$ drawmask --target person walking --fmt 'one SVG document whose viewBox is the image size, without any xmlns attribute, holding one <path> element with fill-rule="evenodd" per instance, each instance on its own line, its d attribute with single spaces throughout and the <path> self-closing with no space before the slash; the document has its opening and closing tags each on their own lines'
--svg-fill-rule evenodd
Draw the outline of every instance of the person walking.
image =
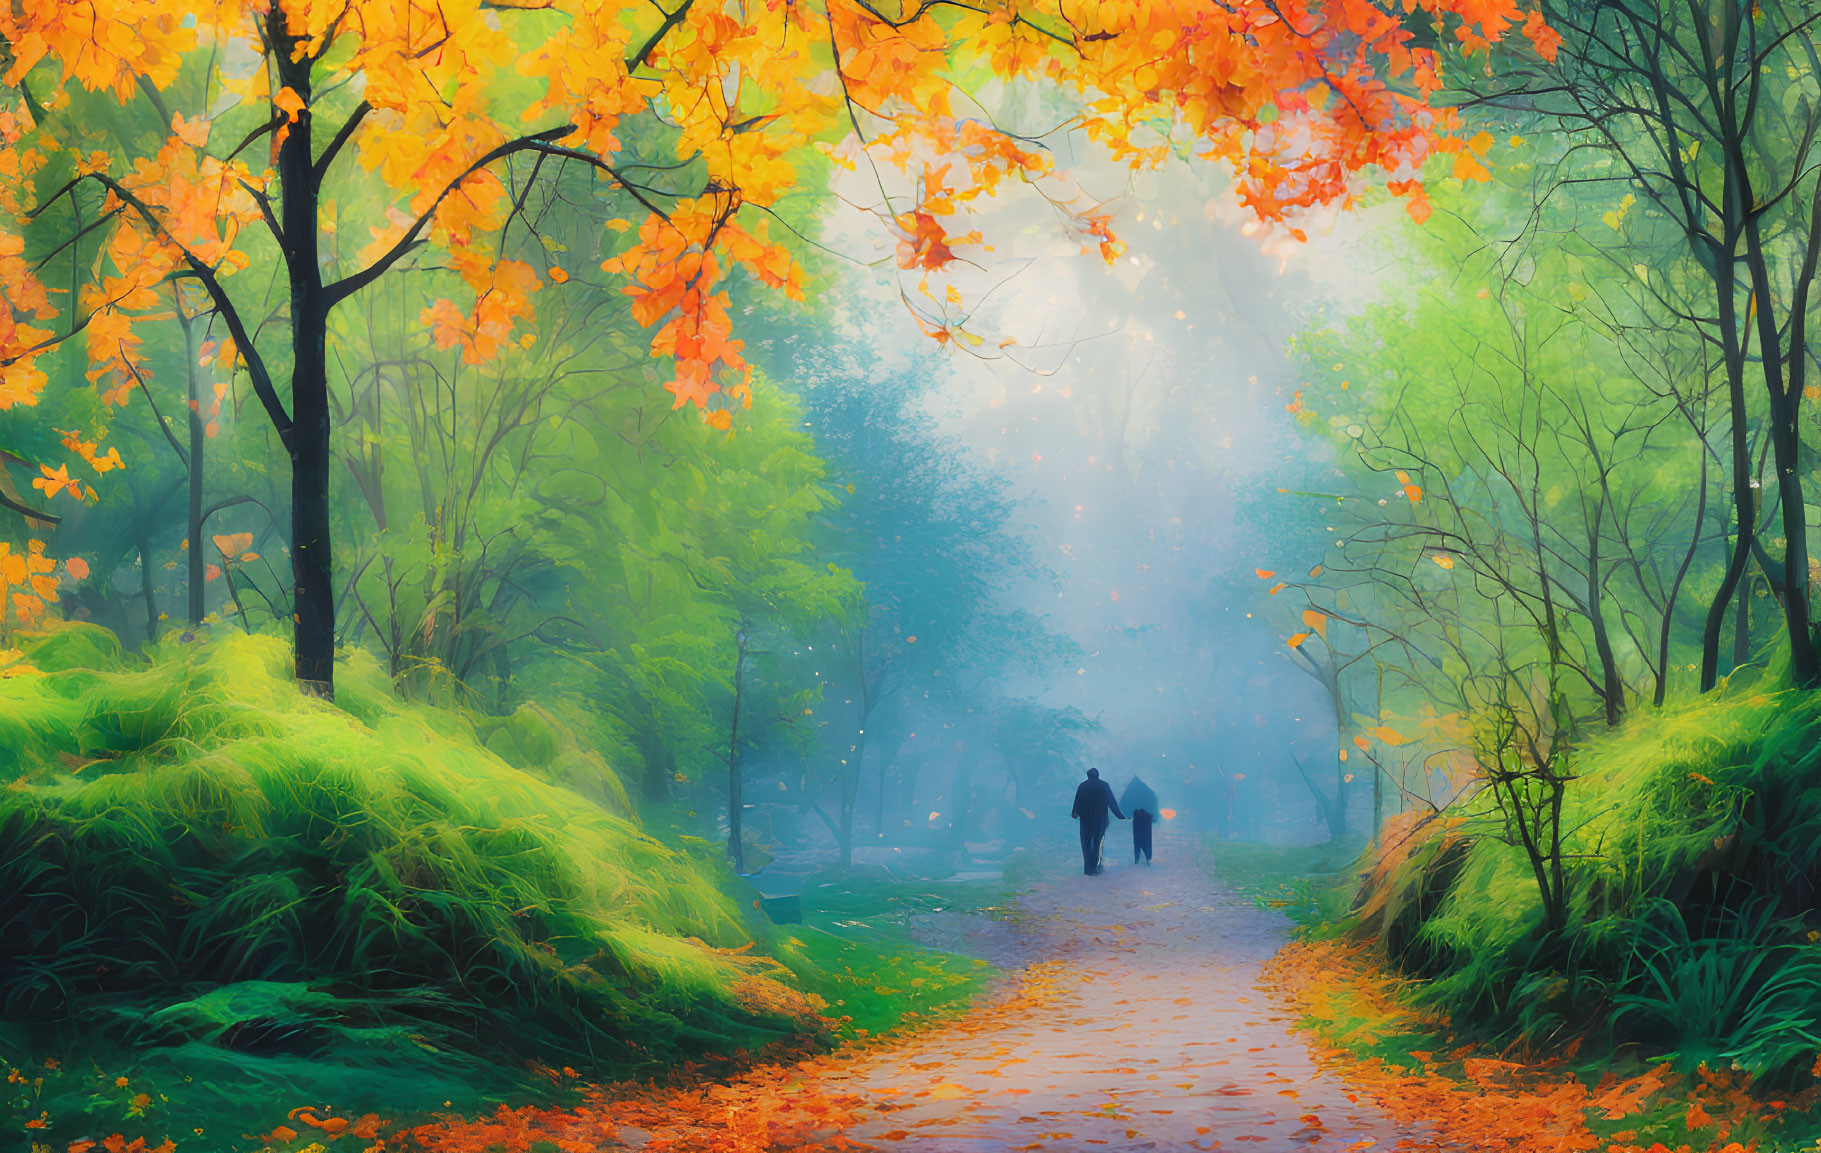
<svg viewBox="0 0 1821 1153">
<path fill-rule="evenodd" d="M 1121 820 L 1128 819 L 1121 810 L 1108 784 L 1099 778 L 1098 768 L 1088 768 L 1086 779 L 1078 786 L 1070 818 L 1078 820 L 1085 875 L 1095 875 L 1101 872 L 1102 844 L 1109 825 L 1109 812 Z"/>
<path fill-rule="evenodd" d="M 1150 863 L 1152 856 L 1152 834 L 1153 824 L 1160 811 L 1157 795 L 1141 778 L 1134 776 L 1123 791 L 1119 802 L 1131 813 L 1133 840 L 1134 864 L 1139 863 L 1141 856 L 1145 863 Z"/>
</svg>

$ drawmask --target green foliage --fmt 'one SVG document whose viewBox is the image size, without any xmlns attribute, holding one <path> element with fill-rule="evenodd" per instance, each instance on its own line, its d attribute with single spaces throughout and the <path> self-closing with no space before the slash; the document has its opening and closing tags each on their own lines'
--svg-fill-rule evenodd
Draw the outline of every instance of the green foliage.
<svg viewBox="0 0 1821 1153">
<path fill-rule="evenodd" d="M 1483 793 L 1419 834 L 1456 847 L 1455 854 L 1413 851 L 1385 877 L 1375 877 L 1355 906 L 1374 911 L 1363 931 L 1382 935 L 1388 915 L 1370 890 L 1410 885 L 1447 855 L 1457 870 L 1405 940 L 1384 940 L 1395 961 L 1429 977 L 1421 997 L 1466 1027 L 1548 1043 L 1590 1030 L 1610 1040 L 1633 1040 L 1682 1054 L 1691 1063 L 1722 1060 L 1778 1082 L 1806 1069 L 1821 1045 L 1814 1009 L 1821 1000 L 1821 956 L 1810 941 L 1821 822 L 1821 694 L 1764 688 L 1782 674 L 1774 668 L 1760 678 L 1738 676 L 1718 692 L 1644 713 L 1577 749 L 1563 817 L 1570 914 L 1562 931 L 1546 932 L 1540 898 L 1523 851 L 1507 838 L 1501 814 Z"/>
<path fill-rule="evenodd" d="M 804 983 L 830 1002 L 825 1012 L 840 1019 L 843 1035 L 871 1035 L 960 1011 L 983 989 L 995 970 L 984 960 L 934 950 L 913 942 L 914 921 L 935 914 L 998 914 L 1009 893 L 1006 884 L 997 882 L 948 883 L 898 882 L 858 870 L 840 874 L 823 874 L 809 880 L 803 896 L 805 923 L 788 926 L 787 948 L 773 947 Z"/>
<path fill-rule="evenodd" d="M 188 642 L 167 636 L 146 662 L 124 662 L 102 629 L 72 624 L 26 640 L 27 655 L 58 671 L 0 681 L 0 757 L 18 769 L 0 808 L 0 1003 L 7 1019 L 33 1025 L 32 1045 L 70 1045 L 209 1081 L 192 1099 L 223 1103 L 242 1093 L 319 1091 L 345 1108 L 423 1102 L 513 1082 L 527 1057 L 625 1074 L 819 1031 L 804 998 L 775 981 L 780 965 L 736 951 L 754 938 L 721 855 L 668 848 L 623 816 L 534 774 L 577 754 L 561 725 L 530 709 L 495 724 L 497 746 L 527 762 L 522 770 L 488 749 L 461 716 L 402 700 L 377 662 L 356 651 L 340 672 L 338 706 L 299 694 L 282 641 L 216 629 Z M 598 793 L 623 796 L 604 764 L 583 758 Z"/>
<path fill-rule="evenodd" d="M 1739 1067 L 1754 1074 L 1781 1071 L 1821 1050 L 1816 1020 L 1821 1007 L 1821 948 L 1791 944 L 1792 928 L 1778 917 L 1775 901 L 1754 901 L 1740 911 L 1726 913 L 1707 936 L 1692 935 L 1684 913 L 1672 903 L 1658 899 L 1641 929 L 1636 955 L 1642 971 L 1632 990 L 1617 994 L 1613 1024 L 1636 1017 L 1668 1040 L 1685 1066 Z"/>
</svg>

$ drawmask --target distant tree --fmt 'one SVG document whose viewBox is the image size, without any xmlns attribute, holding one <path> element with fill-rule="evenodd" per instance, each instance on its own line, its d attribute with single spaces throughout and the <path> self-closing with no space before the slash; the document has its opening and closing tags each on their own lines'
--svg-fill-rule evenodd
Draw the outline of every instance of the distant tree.
<svg viewBox="0 0 1821 1153">
<path fill-rule="evenodd" d="M 837 554 L 865 587 L 865 610 L 833 639 L 841 654 L 840 683 L 853 702 L 855 730 L 840 778 L 839 840 L 844 863 L 851 860 L 856 807 L 869 746 L 877 764 L 878 794 L 875 829 L 884 836 L 888 773 L 909 731 L 899 714 L 909 693 L 948 694 L 968 667 L 992 659 L 986 651 L 1007 623 L 996 602 L 1011 580 L 1029 569 L 1029 546 L 1011 531 L 1012 503 L 1002 477 L 984 468 L 958 439 L 941 432 L 925 407 L 944 373 L 937 357 L 916 353 L 905 364 L 883 365 L 862 337 L 872 318 L 863 308 L 857 316 L 826 318 L 816 331 L 776 341 L 770 355 L 804 396 L 806 422 L 843 495 L 830 518 Z"/>
</svg>

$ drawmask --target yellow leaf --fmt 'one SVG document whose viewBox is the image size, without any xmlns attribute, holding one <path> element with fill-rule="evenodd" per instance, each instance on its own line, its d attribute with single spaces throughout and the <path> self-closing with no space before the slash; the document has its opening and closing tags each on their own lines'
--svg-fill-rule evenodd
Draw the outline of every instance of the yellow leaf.
<svg viewBox="0 0 1821 1153">
<path fill-rule="evenodd" d="M 1455 559 L 1452 555 L 1444 553 L 1437 553 L 1432 555 L 1432 560 L 1439 566 L 1445 570 L 1451 570 L 1455 564 Z"/>
<path fill-rule="evenodd" d="M 1256 568 L 1255 573 L 1261 579 L 1268 579 L 1275 575 L 1274 570 L 1269 570 L 1261 568 Z"/>
<path fill-rule="evenodd" d="M 273 97 L 273 105 L 286 113 L 288 123 L 295 123 L 305 106 L 305 102 L 298 93 L 288 86 L 280 89 Z"/>
<path fill-rule="evenodd" d="M 1408 739 L 1396 731 L 1386 726 L 1380 726 L 1372 730 L 1372 734 L 1385 744 L 1394 747 L 1406 743 Z"/>
<path fill-rule="evenodd" d="M 1311 634 L 1307 632 L 1300 632 L 1291 636 L 1286 642 L 1289 647 L 1294 648 L 1298 647 L 1304 643 Z"/>
<path fill-rule="evenodd" d="M 1325 640 L 1328 615 L 1316 609 L 1307 609 L 1302 612 L 1301 619 L 1314 633 L 1320 636 Z"/>
</svg>

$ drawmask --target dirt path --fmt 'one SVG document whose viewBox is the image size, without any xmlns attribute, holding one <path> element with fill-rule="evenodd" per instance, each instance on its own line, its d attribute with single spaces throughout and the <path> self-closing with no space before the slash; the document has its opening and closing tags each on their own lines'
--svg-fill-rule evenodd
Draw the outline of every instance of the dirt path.
<svg viewBox="0 0 1821 1153">
<path fill-rule="evenodd" d="M 891 1149 L 896 1142 L 922 1153 L 996 1153 L 1014 1150 L 1268 1150 L 1393 1148 L 1403 1133 L 1323 1071 L 1255 984 L 1259 968 L 1288 936 L 1288 922 L 1216 886 L 1193 859 L 1191 838 L 1159 835 L 1159 863 L 1150 869 L 1112 862 L 1100 878 L 1075 877 L 1042 886 L 1022 897 L 1023 919 L 1014 932 L 1027 957 L 1054 963 L 1062 995 L 1045 1008 L 993 1018 L 991 1028 L 937 1030 L 854 1065 L 841 1086 L 897 1104 L 848 1135 Z"/>
</svg>

